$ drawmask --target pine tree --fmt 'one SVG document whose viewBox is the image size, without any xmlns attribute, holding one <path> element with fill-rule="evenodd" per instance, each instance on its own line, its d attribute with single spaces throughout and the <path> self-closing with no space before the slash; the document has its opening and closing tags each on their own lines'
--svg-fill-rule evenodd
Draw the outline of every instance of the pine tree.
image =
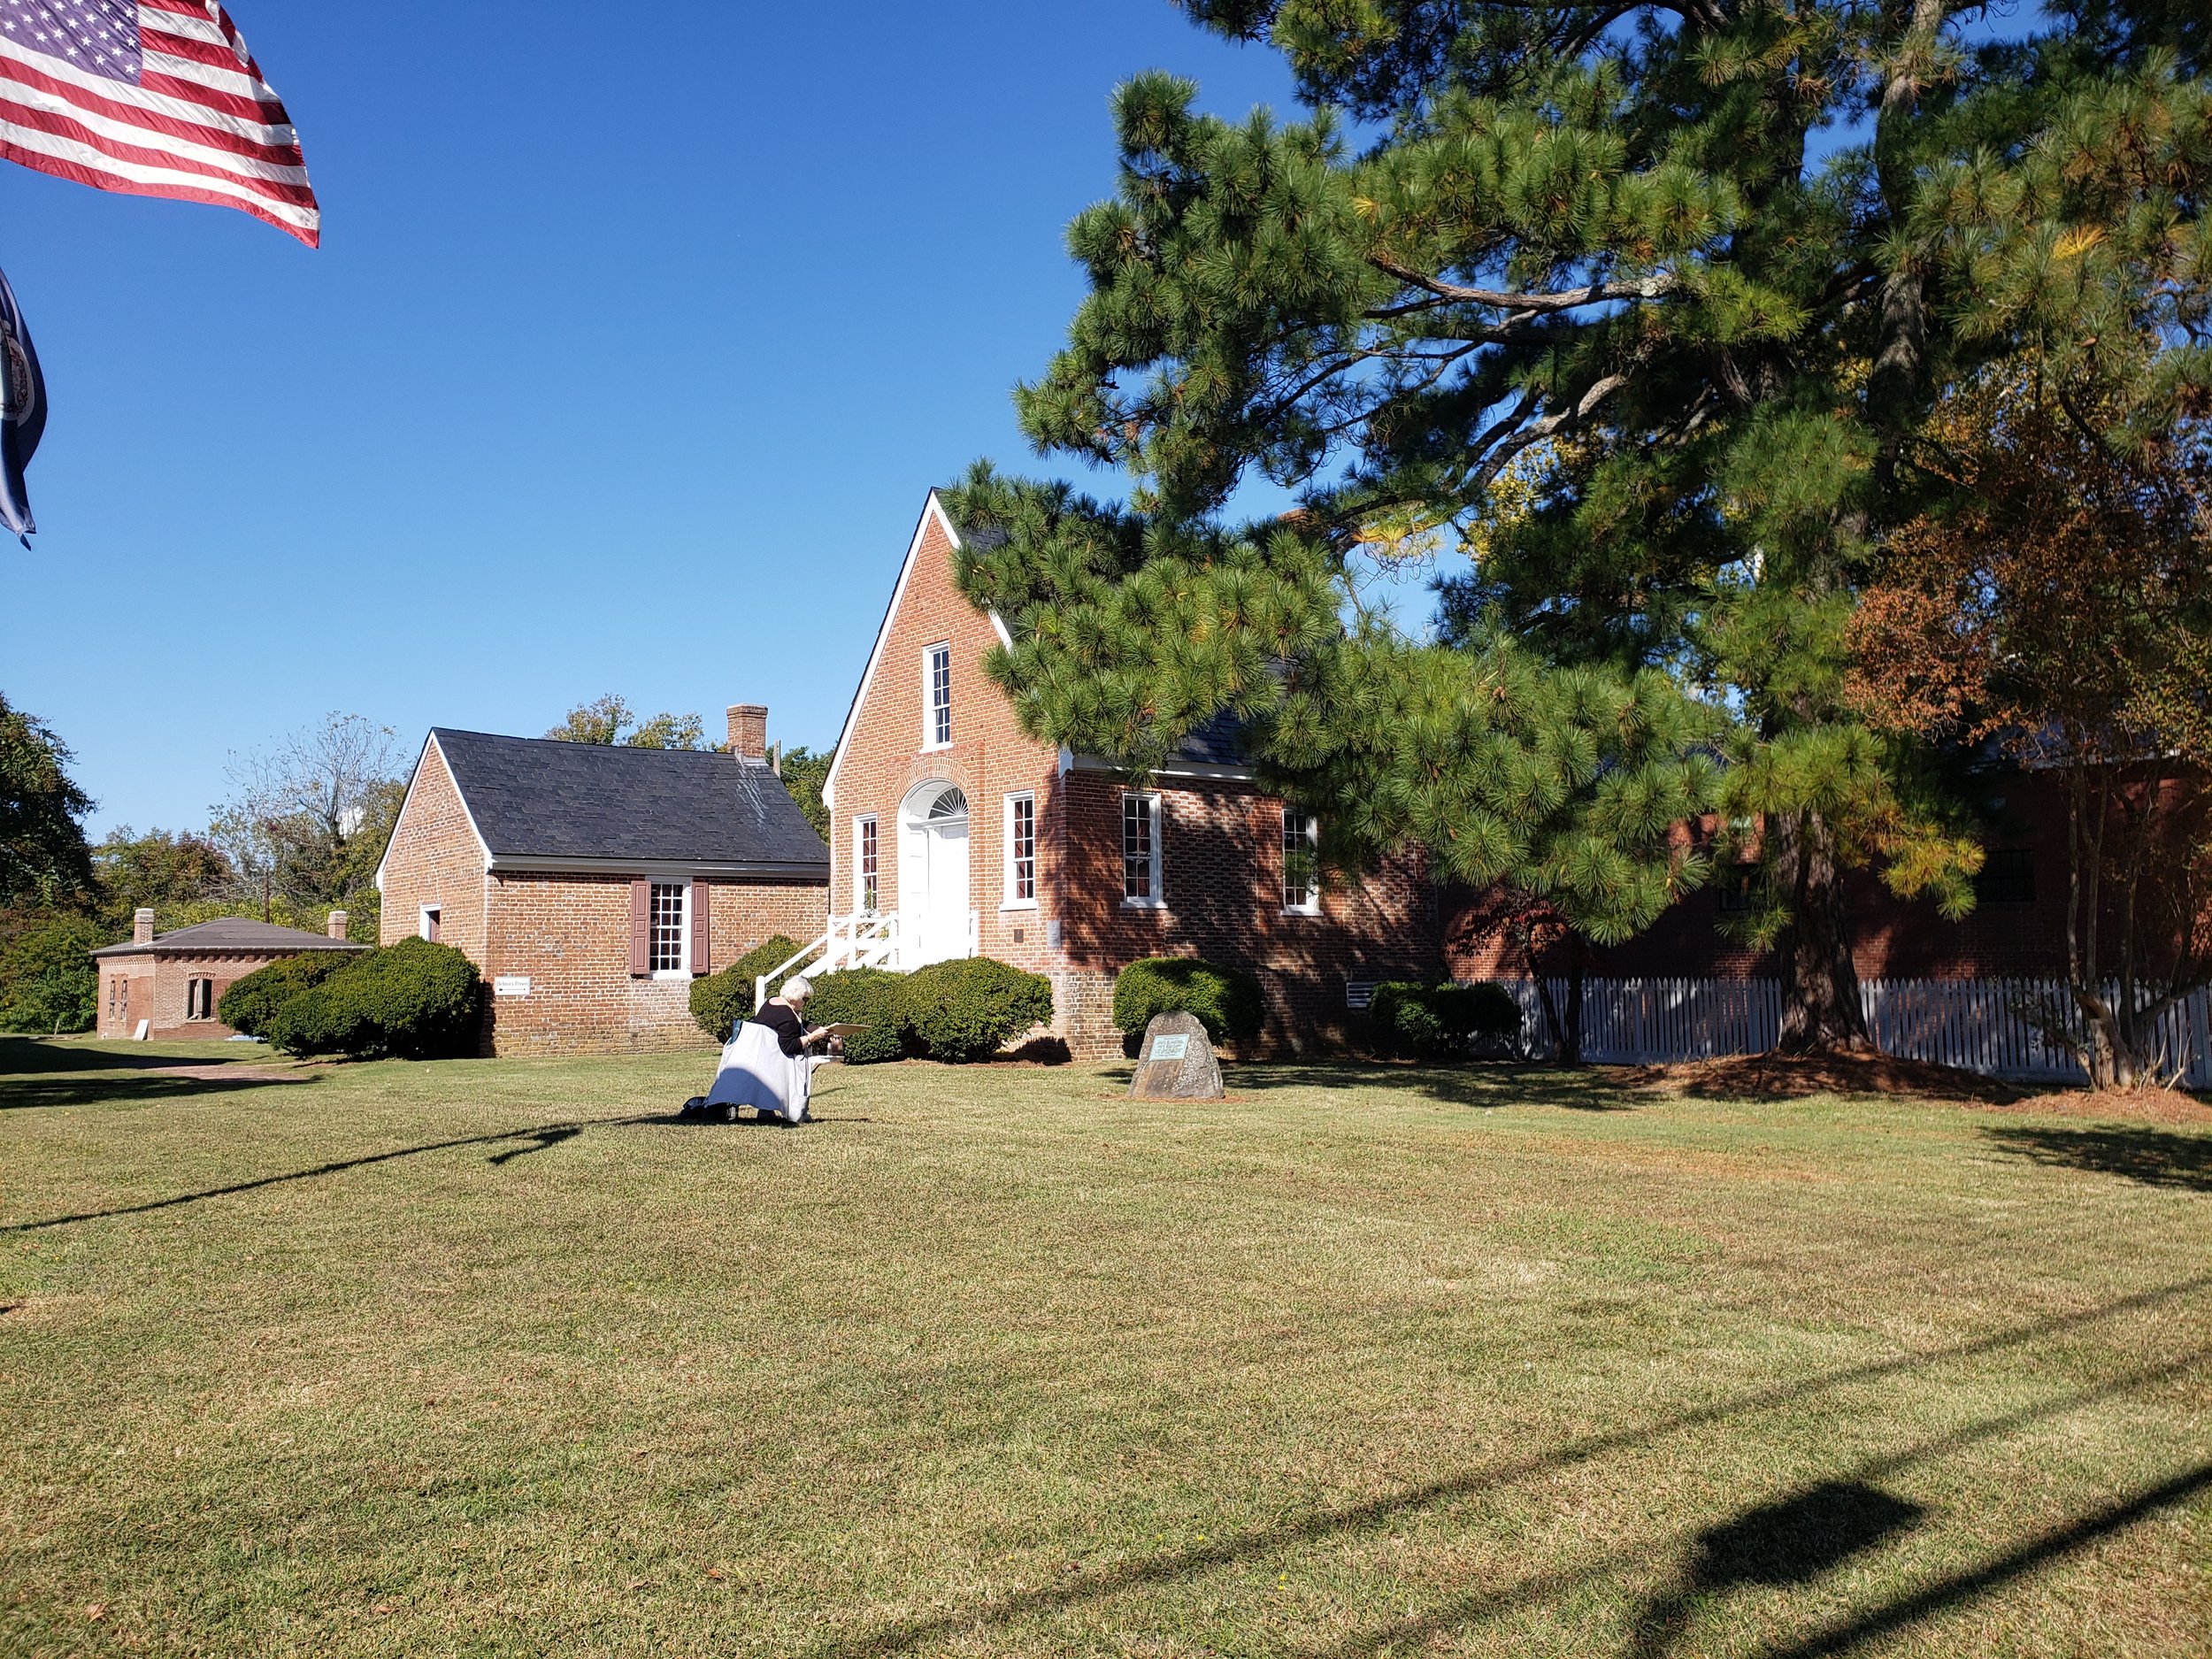
<svg viewBox="0 0 2212 1659">
<path fill-rule="evenodd" d="M 1145 74 L 1117 93 L 1120 188 L 1070 227 L 1091 287 L 1047 373 L 1016 394 L 1025 431 L 1040 447 L 1127 472 L 1127 511 L 979 475 L 967 498 L 1021 496 L 1003 547 L 972 563 L 969 591 L 1017 628 L 1002 672 L 1033 729 L 1141 764 L 1220 706 L 1265 718 L 1262 758 L 1346 820 L 1383 824 L 1339 753 L 1399 696 L 1421 718 L 1509 634 L 1543 674 L 1655 676 L 1731 719 L 1721 801 L 1767 868 L 1757 933 L 1780 947 L 1786 1048 L 1864 1042 L 1840 879 L 1856 864 L 1957 915 L 1970 903 L 1973 843 L 1924 786 L 1925 752 L 1861 724 L 1846 696 L 1847 626 L 1870 560 L 1941 487 L 1916 465 L 1910 440 L 1943 385 L 2032 338 L 2061 376 L 2090 367 L 2124 384 L 2132 429 L 2153 432 L 2212 379 L 2204 332 L 2212 234 L 2199 209 L 2212 168 L 2202 21 L 2173 0 L 2073 0 L 2032 38 L 1968 50 L 1957 29 L 1984 8 L 1947 0 L 1184 0 L 1201 24 L 1285 52 L 1309 111 L 1300 122 L 1202 117 L 1188 82 Z M 1402 743 L 1436 771 L 1395 831 L 1429 845 L 1455 874 L 1511 864 L 1489 854 L 1544 817 L 1546 803 L 1470 817 L 1495 752 L 1427 750 L 1417 734 Z M 1359 609 L 1374 570 L 1471 553 L 1440 578 L 1441 626 L 1432 639 L 1402 638 Z M 1254 473 L 1300 492 L 1294 520 L 1240 528 L 1222 519 L 1235 486 Z M 1362 695 L 1300 701 L 1315 683 Z"/>
</svg>

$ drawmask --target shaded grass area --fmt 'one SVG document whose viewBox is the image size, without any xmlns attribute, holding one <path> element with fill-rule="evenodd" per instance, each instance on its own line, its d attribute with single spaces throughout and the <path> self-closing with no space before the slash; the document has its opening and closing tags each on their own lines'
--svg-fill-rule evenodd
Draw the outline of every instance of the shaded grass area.
<svg viewBox="0 0 2212 1659">
<path fill-rule="evenodd" d="M 46 1110 L 0 1113 L 0 1650 L 9 1653 L 1507 1655 L 2203 1654 L 2212 1625 L 2212 1134 L 1832 1095 L 1778 1103 L 1663 1095 L 1598 1074 L 1307 1067 L 1237 1069 L 1227 1103 L 1185 1108 L 1120 1099 L 1126 1068 L 881 1067 L 826 1072 L 815 1126 L 792 1132 L 677 1125 L 664 1116 L 703 1083 L 704 1057 L 384 1064 L 293 1072 L 242 1044 L 234 1079 L 127 1069 L 146 1046 L 0 1045 L 0 1109 L 40 1090 Z"/>
</svg>

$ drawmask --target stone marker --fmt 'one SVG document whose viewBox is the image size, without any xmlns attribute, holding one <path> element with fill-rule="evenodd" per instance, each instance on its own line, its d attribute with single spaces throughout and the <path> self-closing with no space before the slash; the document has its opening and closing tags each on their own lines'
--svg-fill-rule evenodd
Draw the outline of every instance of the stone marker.
<svg viewBox="0 0 2212 1659">
<path fill-rule="evenodd" d="M 1156 1014 L 1148 1025 L 1128 1094 L 1133 1099 L 1222 1099 L 1224 1091 L 1220 1070 L 1203 1025 L 1189 1012 Z"/>
</svg>

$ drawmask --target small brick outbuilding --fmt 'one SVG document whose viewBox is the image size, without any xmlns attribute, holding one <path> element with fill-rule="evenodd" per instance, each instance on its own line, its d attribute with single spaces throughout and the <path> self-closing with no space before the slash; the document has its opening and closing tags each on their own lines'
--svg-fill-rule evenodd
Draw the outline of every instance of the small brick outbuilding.
<svg viewBox="0 0 2212 1659">
<path fill-rule="evenodd" d="M 710 1045 L 688 1011 L 691 979 L 724 968 L 777 933 L 804 943 L 824 930 L 830 856 L 766 757 L 766 709 L 748 703 L 729 710 L 729 747 L 714 752 L 615 747 L 434 728 L 428 735 L 378 874 L 384 944 L 412 933 L 459 948 L 489 985 L 484 1047 L 488 1053 L 627 1052 Z"/>
<path fill-rule="evenodd" d="M 332 912 L 326 937 L 247 918 L 224 918 L 156 935 L 154 910 L 141 908 L 134 915 L 134 939 L 92 952 L 100 978 L 97 1036 L 130 1039 L 144 1021 L 150 1039 L 225 1039 L 235 1033 L 216 1017 L 221 996 L 234 981 L 273 961 L 316 951 L 358 953 L 368 948 L 345 940 L 347 912 Z"/>
</svg>

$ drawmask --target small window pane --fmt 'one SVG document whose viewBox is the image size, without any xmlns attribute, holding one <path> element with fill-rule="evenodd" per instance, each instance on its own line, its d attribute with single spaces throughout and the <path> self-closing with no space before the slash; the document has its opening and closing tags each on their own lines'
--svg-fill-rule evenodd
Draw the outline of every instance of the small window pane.
<svg viewBox="0 0 2212 1659">
<path fill-rule="evenodd" d="M 651 891 L 649 966 L 654 973 L 680 972 L 685 967 L 684 933 L 686 888 L 680 884 L 653 884 Z"/>
<path fill-rule="evenodd" d="M 1317 857 L 1317 821 L 1312 816 L 1286 809 L 1283 816 L 1283 851 L 1284 858 L 1283 902 L 1286 909 L 1302 910 L 1317 909 L 1319 902 Z"/>
<path fill-rule="evenodd" d="M 1150 901 L 1156 898 L 1155 837 L 1154 816 L 1157 797 L 1136 793 L 1124 795 L 1123 834 L 1125 900 Z"/>
<path fill-rule="evenodd" d="M 928 655 L 929 726 L 930 741 L 933 745 L 949 745 L 952 741 L 952 725 L 949 645 L 931 647 Z"/>
<path fill-rule="evenodd" d="M 1035 899 L 1035 826 L 1033 796 L 1021 795 L 1010 799 L 1008 856 L 1009 859 L 1009 897 L 1018 902 Z"/>
</svg>

